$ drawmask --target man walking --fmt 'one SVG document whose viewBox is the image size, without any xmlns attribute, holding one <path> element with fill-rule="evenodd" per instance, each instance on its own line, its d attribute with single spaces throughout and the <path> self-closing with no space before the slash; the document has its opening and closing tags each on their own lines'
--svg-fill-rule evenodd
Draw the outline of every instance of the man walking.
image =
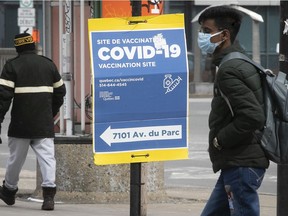
<svg viewBox="0 0 288 216">
<path fill-rule="evenodd" d="M 65 86 L 55 65 L 50 59 L 36 54 L 35 44 L 31 35 L 25 32 L 15 36 L 14 43 L 18 56 L 7 61 L 2 71 L 0 78 L 0 123 L 2 123 L 5 115 L 9 108 L 12 101 L 11 120 L 8 131 L 8 145 L 10 153 L 7 163 L 5 177 L 2 188 L 0 186 L 0 198 L 8 205 L 13 205 L 15 202 L 15 196 L 18 190 L 19 175 L 28 153 L 29 145 L 34 150 L 39 164 L 43 180 L 42 184 L 44 203 L 43 201 L 42 210 L 54 210 L 54 197 L 56 193 L 55 175 L 56 173 L 56 161 L 54 155 L 54 119 L 63 103 L 63 98 L 66 92 Z"/>
<path fill-rule="evenodd" d="M 214 95 L 211 106 L 211 111 L 209 117 L 209 153 L 214 172 L 220 171 L 220 176 L 210 197 L 201 215 L 202 216 L 260 216 L 259 200 L 257 190 L 260 186 L 264 177 L 265 172 L 269 165 L 269 162 L 260 144 L 257 132 L 263 128 L 265 122 L 265 118 L 263 106 L 263 94 L 261 84 L 260 76 L 255 67 L 249 63 L 239 59 L 233 59 L 224 63 L 220 66 L 215 78 L 214 87 Z M 241 47 L 234 43 L 241 25 L 241 14 L 236 10 L 228 6 L 215 6 L 207 9 L 201 14 L 198 20 L 201 27 L 198 37 L 198 44 L 201 50 L 213 56 L 213 63 L 217 66 L 219 66 L 223 58 L 231 52 L 237 51 L 242 53 L 245 51 Z M 224 99 L 228 99 L 231 106 L 230 108 Z"/>
</svg>

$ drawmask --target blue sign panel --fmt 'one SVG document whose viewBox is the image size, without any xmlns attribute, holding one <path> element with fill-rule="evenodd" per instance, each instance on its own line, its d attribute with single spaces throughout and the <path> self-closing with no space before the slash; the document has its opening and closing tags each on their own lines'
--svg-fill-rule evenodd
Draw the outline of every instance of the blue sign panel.
<svg viewBox="0 0 288 216">
<path fill-rule="evenodd" d="M 94 82 L 94 117 L 95 121 L 94 134 L 94 152 L 102 154 L 109 153 L 127 152 L 143 150 L 156 150 L 182 148 L 187 148 L 188 89 L 187 58 L 184 28 L 168 28 L 166 29 L 154 29 L 136 30 L 92 31 L 90 32 L 92 67 Z"/>
</svg>

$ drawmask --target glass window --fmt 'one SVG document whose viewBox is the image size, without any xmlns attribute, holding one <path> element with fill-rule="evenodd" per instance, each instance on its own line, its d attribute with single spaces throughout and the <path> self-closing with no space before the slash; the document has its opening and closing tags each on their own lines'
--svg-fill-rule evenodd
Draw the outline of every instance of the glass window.
<svg viewBox="0 0 288 216">
<path fill-rule="evenodd" d="M 280 19 L 279 6 L 241 6 L 259 14 L 263 17 L 264 21 L 263 23 L 259 23 L 260 45 L 261 64 L 265 67 L 271 69 L 275 72 L 277 72 L 279 63 L 278 60 L 278 55 L 276 52 L 276 47 L 279 42 L 279 21 Z M 252 43 L 252 20 L 249 16 L 244 14 L 240 31 L 237 38 L 240 44 L 246 51 L 251 57 L 252 55 L 253 48 Z M 201 72 L 202 82 L 209 82 L 213 81 L 214 72 L 215 68 L 211 65 L 211 61 L 206 61 L 205 66 L 205 70 Z M 194 16 L 206 7 L 195 6 L 194 11 L 195 11 Z M 197 39 L 195 33 L 194 35 L 195 39 L 193 37 L 192 40 Z M 192 27 L 193 29 L 193 25 L 198 25 L 193 23 Z M 207 66 L 208 62 L 211 66 Z M 206 58 L 203 55 L 202 58 Z M 210 77 L 207 77 L 207 73 Z M 192 49 L 195 50 L 195 47 Z"/>
<path fill-rule="evenodd" d="M 18 8 L 20 7 L 19 2 L 19 0 L 17 1 L 2 1 L 0 0 L 0 29 L 4 29 L 0 31 L 0 48 L 13 48 L 14 44 L 13 40 L 15 36 L 15 35 L 20 33 L 20 29 L 18 25 Z M 36 24 L 35 28 L 39 30 L 39 32 L 43 32 L 42 24 L 43 20 L 42 9 L 42 2 L 40 2 L 34 1 L 34 7 L 36 12 L 35 17 Z M 40 46 L 42 43 L 42 35 L 40 34 L 41 39 L 40 40 Z"/>
<path fill-rule="evenodd" d="M 14 36 L 19 32 L 19 28 L 17 24 L 17 9 L 19 4 L 19 0 L 18 2 L 10 2 L 9 4 L 2 1 L 0 3 L 0 18 L 1 20 L 0 25 L 0 29 L 4 29 L 4 31 L 0 31 L 0 47 L 5 48 L 9 48 L 14 47 L 13 42 Z"/>
</svg>

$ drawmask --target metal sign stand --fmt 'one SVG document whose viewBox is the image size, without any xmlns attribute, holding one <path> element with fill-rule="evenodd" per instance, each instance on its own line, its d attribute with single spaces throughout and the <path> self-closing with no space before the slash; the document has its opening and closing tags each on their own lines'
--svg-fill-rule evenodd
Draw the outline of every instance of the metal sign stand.
<svg viewBox="0 0 288 216">
<path fill-rule="evenodd" d="M 142 203 L 143 199 L 144 195 L 145 197 L 145 190 L 143 194 L 142 192 L 141 194 L 143 186 L 145 186 L 145 182 L 142 182 L 142 164 L 140 163 L 131 163 L 130 168 L 130 216 L 146 216 L 147 214 L 146 208 L 146 204 Z M 131 0 L 132 14 L 132 16 L 141 16 L 141 13 L 142 1 L 136 0 Z"/>
<path fill-rule="evenodd" d="M 146 178 L 146 164 L 144 163 L 132 163 L 130 167 L 130 216 L 146 216 L 147 214 L 147 209 Z"/>
</svg>

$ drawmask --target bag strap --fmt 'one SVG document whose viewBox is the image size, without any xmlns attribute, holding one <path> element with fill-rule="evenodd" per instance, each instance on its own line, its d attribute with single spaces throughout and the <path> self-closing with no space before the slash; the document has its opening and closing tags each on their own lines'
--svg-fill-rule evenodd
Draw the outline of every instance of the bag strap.
<svg viewBox="0 0 288 216">
<path fill-rule="evenodd" d="M 266 70 L 264 67 L 259 64 L 255 62 L 245 55 L 243 53 L 239 52 L 232 52 L 228 54 L 222 59 L 222 60 L 219 66 L 219 69 L 221 65 L 226 62 L 232 59 L 241 59 L 249 63 L 250 63 L 260 70 L 261 72 L 267 75 L 271 76 L 271 72 L 272 74 L 274 73 L 269 70 Z"/>
<path fill-rule="evenodd" d="M 286 78 L 287 74 L 280 71 L 279 72 L 277 76 L 277 82 L 279 82 L 285 85 L 286 85 L 286 86 L 288 90 L 288 85 L 285 83 L 287 82 Z"/>
<path fill-rule="evenodd" d="M 232 117 L 234 117 L 234 112 L 231 105 L 229 100 L 227 96 L 222 92 L 220 88 L 219 89 L 220 93 L 223 98 L 227 104 L 231 113 Z"/>
<path fill-rule="evenodd" d="M 264 69 L 261 65 L 255 62 L 242 53 L 238 52 L 232 52 L 228 54 L 222 59 L 222 60 L 219 66 L 219 68 L 220 68 L 222 64 L 230 60 L 235 59 L 241 59 L 253 65 L 262 73 L 266 75 L 271 75 L 271 72 L 273 75 L 273 72 L 269 70 Z M 234 113 L 231 105 L 228 98 L 227 97 L 221 90 L 219 87 L 219 89 L 220 93 L 222 97 L 223 97 L 227 104 L 231 113 L 232 117 L 234 117 Z"/>
</svg>

